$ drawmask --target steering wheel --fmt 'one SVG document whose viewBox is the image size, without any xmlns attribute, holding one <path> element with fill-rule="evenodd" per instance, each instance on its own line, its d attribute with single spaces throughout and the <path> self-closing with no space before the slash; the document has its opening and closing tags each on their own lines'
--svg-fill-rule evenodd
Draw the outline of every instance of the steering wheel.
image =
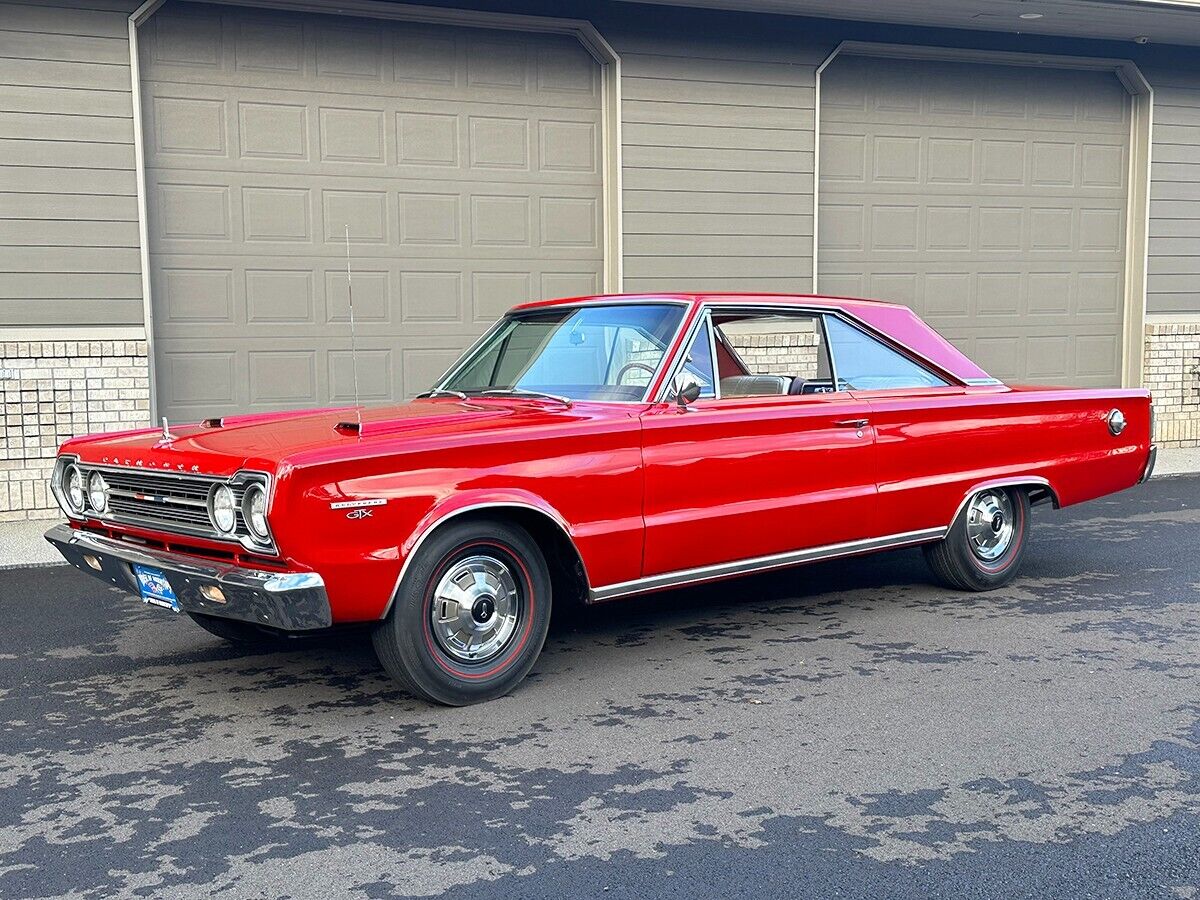
<svg viewBox="0 0 1200 900">
<path fill-rule="evenodd" d="M 627 371 L 635 368 L 639 368 L 647 372 L 653 378 L 657 368 L 645 363 L 634 361 L 626 364 L 620 369 L 616 377 L 615 382 L 618 386 L 622 384 L 622 380 Z"/>
</svg>

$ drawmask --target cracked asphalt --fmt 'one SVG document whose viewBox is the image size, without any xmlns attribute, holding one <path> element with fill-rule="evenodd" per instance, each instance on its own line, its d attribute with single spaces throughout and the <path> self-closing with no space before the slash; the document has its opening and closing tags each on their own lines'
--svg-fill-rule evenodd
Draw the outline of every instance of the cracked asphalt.
<svg viewBox="0 0 1200 900">
<path fill-rule="evenodd" d="M 1200 898 L 1200 478 L 1180 476 L 1069 510 L 1038 509 L 1022 577 L 997 593 L 966 595 L 932 586 L 918 551 L 902 550 L 557 615 L 544 653 L 531 678 L 508 698 L 462 710 L 416 703 L 386 679 L 361 636 L 294 643 L 278 652 L 232 650 L 181 617 L 149 607 L 65 567 L 0 571 L 0 897 L 207 898 L 555 897 Z"/>
</svg>

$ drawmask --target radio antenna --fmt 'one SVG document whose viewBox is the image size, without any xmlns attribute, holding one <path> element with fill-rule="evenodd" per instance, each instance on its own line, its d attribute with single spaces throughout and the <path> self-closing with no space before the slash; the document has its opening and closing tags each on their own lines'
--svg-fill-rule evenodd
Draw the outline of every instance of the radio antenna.
<svg viewBox="0 0 1200 900">
<path fill-rule="evenodd" d="M 361 407 L 359 397 L 359 389 L 357 361 L 355 323 L 353 299 L 349 226 L 347 222 L 345 230 L 346 265 L 349 316 L 351 344 L 354 399 L 359 436 L 361 436 Z"/>
</svg>

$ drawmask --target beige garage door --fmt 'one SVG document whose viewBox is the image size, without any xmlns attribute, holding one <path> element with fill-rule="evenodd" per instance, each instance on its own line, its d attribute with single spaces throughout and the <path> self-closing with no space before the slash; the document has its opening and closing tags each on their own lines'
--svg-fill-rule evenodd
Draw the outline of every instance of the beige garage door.
<svg viewBox="0 0 1200 900">
<path fill-rule="evenodd" d="M 819 284 L 821 292 L 878 297 L 907 303 L 993 375 L 1007 380 L 1084 385 L 1117 385 L 1121 379 L 1124 252 L 1130 103 L 1113 74 L 957 63 L 844 57 L 835 60 L 822 77 L 821 110 L 819 246 Z"/>
<path fill-rule="evenodd" d="M 602 245 L 600 80 L 598 66 L 575 38 L 180 4 L 157 13 L 141 32 L 157 392 L 161 413 L 180 420 L 237 411 L 351 402 L 353 395 L 344 247 L 345 227 L 351 231 L 361 397 L 372 402 L 407 396 L 424 389 L 485 326 L 512 304 L 531 298 L 589 293 L 601 289 Z"/>
</svg>

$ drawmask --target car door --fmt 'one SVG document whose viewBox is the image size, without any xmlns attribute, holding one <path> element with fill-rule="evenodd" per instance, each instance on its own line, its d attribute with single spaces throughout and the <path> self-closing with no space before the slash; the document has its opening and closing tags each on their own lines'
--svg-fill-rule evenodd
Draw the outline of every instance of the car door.
<svg viewBox="0 0 1200 900">
<path fill-rule="evenodd" d="M 851 542 L 873 536 L 875 495 L 874 436 L 865 403 L 834 387 L 828 376 L 828 357 L 820 315 L 786 308 L 762 311 L 717 306 L 701 315 L 671 382 L 701 382 L 701 397 L 684 408 L 672 400 L 654 405 L 642 415 L 643 436 L 645 545 L 642 574 L 649 576 Z M 747 330 L 740 347 L 714 328 L 714 313 L 725 324 L 742 315 L 760 328 Z"/>
<path fill-rule="evenodd" d="M 898 534 L 946 526 L 964 491 L 984 475 L 1004 475 L 1005 471 L 997 458 L 999 447 L 1006 444 L 992 420 L 996 411 L 985 398 L 995 397 L 995 388 L 968 388 L 939 373 L 896 346 L 892 346 L 854 320 L 831 314 L 825 324 L 838 383 L 866 405 L 878 446 L 876 473 L 878 490 L 877 519 L 881 533 Z"/>
</svg>

